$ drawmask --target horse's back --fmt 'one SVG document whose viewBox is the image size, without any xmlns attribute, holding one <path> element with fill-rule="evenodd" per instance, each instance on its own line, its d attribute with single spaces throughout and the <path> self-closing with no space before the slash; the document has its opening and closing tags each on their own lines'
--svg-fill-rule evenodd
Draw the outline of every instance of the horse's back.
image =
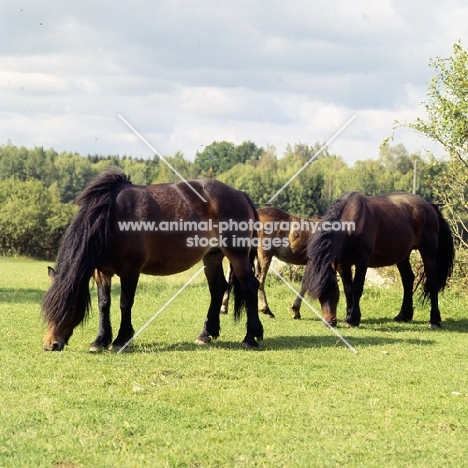
<svg viewBox="0 0 468 468">
<path fill-rule="evenodd" d="M 229 243 L 224 239 L 233 237 L 231 223 L 252 220 L 256 220 L 256 211 L 246 194 L 223 183 L 212 179 L 202 179 L 183 182 L 143 186 L 130 184 L 120 187 L 115 196 L 115 202 L 111 209 L 112 242 L 103 264 L 109 271 L 119 274 L 125 270 L 132 269 L 155 275 L 170 275 L 186 270 L 202 259 L 206 253 L 219 245 L 221 249 Z M 238 228 L 238 232 L 246 236 L 252 235 L 249 228 L 252 224 L 247 223 L 247 229 Z M 220 222 L 224 222 L 224 231 Z"/>
<path fill-rule="evenodd" d="M 361 260 L 362 256 L 369 257 L 369 267 L 379 267 L 397 263 L 407 257 L 412 250 L 425 246 L 437 245 L 438 221 L 437 214 L 430 204 L 417 195 L 404 192 L 394 192 L 389 194 L 367 197 L 357 192 L 353 192 L 339 200 L 335 209 L 340 211 L 337 219 L 354 222 L 354 229 L 348 231 L 345 235 L 346 247 L 343 251 L 342 257 L 353 264 Z M 335 234 L 343 237 L 343 232 Z"/>
<path fill-rule="evenodd" d="M 274 207 L 266 207 L 258 210 L 259 219 L 261 223 L 261 228 L 259 231 L 259 236 L 261 240 L 259 251 L 259 255 L 271 257 L 275 256 L 281 261 L 291 264 L 300 265 L 305 265 L 307 261 L 306 249 L 310 233 L 308 229 L 304 229 L 305 226 L 309 227 L 309 220 L 292 215 L 281 209 Z M 279 239 L 279 241 L 272 242 L 273 239 Z M 271 241 L 267 242 L 268 238 Z"/>
<path fill-rule="evenodd" d="M 385 195 L 368 198 L 368 206 L 375 231 L 374 247 L 369 266 L 385 266 L 404 260 L 413 249 L 430 248 L 437 248 L 438 221 L 436 212 L 429 203 L 417 195 L 404 192 L 396 192 Z"/>
</svg>

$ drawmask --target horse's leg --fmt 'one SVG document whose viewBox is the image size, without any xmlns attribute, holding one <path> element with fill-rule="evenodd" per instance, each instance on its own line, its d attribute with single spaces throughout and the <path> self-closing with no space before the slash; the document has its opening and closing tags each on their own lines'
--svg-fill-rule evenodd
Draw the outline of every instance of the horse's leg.
<svg viewBox="0 0 468 468">
<path fill-rule="evenodd" d="M 234 273 L 241 287 L 244 296 L 247 313 L 247 332 L 243 342 L 244 347 L 248 349 L 258 347 L 257 340 L 263 340 L 263 327 L 259 318 L 258 309 L 258 281 L 253 271 L 248 255 L 234 251 L 231 256 L 230 260 L 234 270 Z"/>
<path fill-rule="evenodd" d="M 99 316 L 99 325 L 97 337 L 90 345 L 89 351 L 93 352 L 108 348 L 112 341 L 112 331 L 110 318 L 111 296 L 111 275 L 107 275 L 96 270 L 93 276 L 97 285 Z"/>
<path fill-rule="evenodd" d="M 393 319 L 397 322 L 408 322 L 412 320 L 413 316 L 413 287 L 415 276 L 412 270 L 410 263 L 409 256 L 401 262 L 397 264 L 398 269 L 400 273 L 404 292 L 403 297 L 402 305 L 399 314 Z"/>
<path fill-rule="evenodd" d="M 221 314 L 228 314 L 229 301 L 230 293 L 232 288 L 233 282 L 233 270 L 231 265 L 229 263 L 229 267 L 227 281 L 227 289 L 225 293 L 224 294 L 220 311 Z"/>
<path fill-rule="evenodd" d="M 267 275 L 271 262 L 272 258 L 272 254 L 270 252 L 266 253 L 263 249 L 259 248 L 258 251 L 257 278 L 259 282 L 258 295 L 258 305 L 259 311 L 271 318 L 275 318 L 275 315 L 271 311 L 268 305 L 264 289 Z"/>
<path fill-rule="evenodd" d="M 367 270 L 367 264 L 359 264 L 361 265 L 356 265 L 354 278 L 352 284 L 352 305 L 349 314 L 344 321 L 348 326 L 352 327 L 356 327 L 360 325 L 361 317 L 360 304 L 360 299 L 362 295 L 364 287 L 364 283 Z"/>
<path fill-rule="evenodd" d="M 134 331 L 131 318 L 131 311 L 134 301 L 135 294 L 139 278 L 139 273 L 127 276 L 121 276 L 121 291 L 120 298 L 121 320 L 119 332 L 111 347 L 116 350 L 120 349 L 132 339 L 134 335 Z"/>
<path fill-rule="evenodd" d="M 299 295 L 296 295 L 296 297 L 291 307 L 291 310 L 293 318 L 298 320 L 301 319 L 300 308 L 301 308 L 302 300 L 307 290 L 307 288 L 304 282 L 305 281 L 302 281 L 300 290 Z"/>
<path fill-rule="evenodd" d="M 201 344 L 205 344 L 210 342 L 212 338 L 217 339 L 220 333 L 220 321 L 219 312 L 223 297 L 228 288 L 228 284 L 225 278 L 222 263 L 224 255 L 220 250 L 208 252 L 203 259 L 205 267 L 204 272 L 208 282 L 211 299 L 206 319 L 202 331 L 196 339 L 196 343 Z"/>
<path fill-rule="evenodd" d="M 420 249 L 420 253 L 424 264 L 425 280 L 424 288 L 425 294 L 429 295 L 431 305 L 429 326 L 432 328 L 441 328 L 441 316 L 438 304 L 438 286 L 436 266 L 436 254 L 434 253 L 428 254 Z"/>
<path fill-rule="evenodd" d="M 343 284 L 343 288 L 346 300 L 346 315 L 345 322 L 351 316 L 353 307 L 353 285 L 352 270 L 351 265 L 339 265 L 338 271 L 342 279 Z"/>
</svg>

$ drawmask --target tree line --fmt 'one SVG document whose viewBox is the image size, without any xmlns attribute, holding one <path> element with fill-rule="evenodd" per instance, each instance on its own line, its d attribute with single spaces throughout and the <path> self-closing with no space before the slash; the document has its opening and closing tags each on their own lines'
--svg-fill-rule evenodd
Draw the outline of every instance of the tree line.
<svg viewBox="0 0 468 468">
<path fill-rule="evenodd" d="M 258 207 L 267 206 L 270 198 L 320 150 L 321 144 L 298 143 L 287 147 L 283 156 L 278 158 L 274 147 L 261 148 L 249 140 L 239 145 L 223 141 L 213 143 L 196 154 L 194 161 L 189 161 L 179 152 L 162 160 L 158 156 L 148 159 L 111 155 L 107 156 L 95 155 L 82 156 L 77 153 L 66 152 L 58 153 L 52 149 L 17 147 L 10 143 L 0 146 L 0 254 L 7 255 L 15 254 L 43 258 L 54 257 L 61 236 L 76 212 L 73 200 L 93 177 L 110 165 L 118 165 L 129 175 L 135 184 L 149 184 L 179 181 L 178 177 L 164 161 L 168 163 L 187 179 L 209 177 L 218 179 L 248 193 Z M 361 160 L 350 166 L 342 158 L 325 150 L 282 191 L 272 204 L 298 216 L 309 217 L 323 213 L 335 198 L 346 192 L 356 190 L 367 195 L 374 195 L 398 190 L 413 191 L 431 201 L 434 193 L 426 181 L 443 168 L 427 163 L 419 154 L 409 154 L 402 144 L 393 146 L 383 145 L 378 158 Z M 417 170 L 416 186 L 414 175 L 415 166 Z"/>
</svg>

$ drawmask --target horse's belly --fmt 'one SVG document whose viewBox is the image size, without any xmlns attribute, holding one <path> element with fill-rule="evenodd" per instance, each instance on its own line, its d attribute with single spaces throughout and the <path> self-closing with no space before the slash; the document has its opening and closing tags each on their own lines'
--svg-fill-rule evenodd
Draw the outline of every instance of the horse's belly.
<svg viewBox="0 0 468 468">
<path fill-rule="evenodd" d="M 183 272 L 189 269 L 201 260 L 208 249 L 181 249 L 171 252 L 170 258 L 164 255 L 155 257 L 148 260 L 141 270 L 142 273 L 156 276 L 171 275 Z"/>
</svg>

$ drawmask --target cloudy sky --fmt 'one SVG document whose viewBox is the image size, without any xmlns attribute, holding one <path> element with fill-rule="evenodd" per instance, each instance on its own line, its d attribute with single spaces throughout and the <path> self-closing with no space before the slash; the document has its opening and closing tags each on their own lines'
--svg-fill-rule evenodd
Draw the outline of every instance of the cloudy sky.
<svg viewBox="0 0 468 468">
<path fill-rule="evenodd" d="M 428 80 L 434 72 L 428 65 L 431 58 L 451 56 L 453 44 L 460 39 L 464 48 L 468 47 L 468 5 L 465 0 L 430 2 L 419 0 L 292 0 L 286 1 L 208 0 L 61 1 L 26 1 L 0 0 L 0 145 L 10 140 L 15 145 L 54 147 L 57 151 L 77 151 L 82 154 L 122 154 L 149 157 L 152 151 L 118 118 L 119 113 L 129 122 L 163 155 L 171 155 L 180 150 L 188 160 L 213 141 L 227 140 L 238 144 L 249 139 L 259 146 L 274 145 L 281 157 L 287 144 L 325 142 L 355 114 L 355 120 L 331 143 L 330 151 L 343 156 L 346 161 L 377 157 L 380 142 L 391 134 L 393 120 L 410 121 L 425 114 L 420 104 L 425 97 Z M 405 130 L 396 132 L 395 143 L 404 143 L 411 152 L 430 146 L 428 142 Z"/>
</svg>

